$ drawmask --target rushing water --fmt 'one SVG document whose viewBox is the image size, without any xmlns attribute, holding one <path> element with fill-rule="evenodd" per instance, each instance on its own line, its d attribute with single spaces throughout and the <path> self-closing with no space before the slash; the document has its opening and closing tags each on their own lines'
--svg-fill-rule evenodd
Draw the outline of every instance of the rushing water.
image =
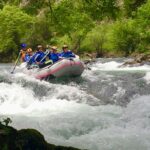
<svg viewBox="0 0 150 150">
<path fill-rule="evenodd" d="M 2 119 L 6 116 L 10 117 L 13 121 L 12 125 L 18 129 L 25 128 L 34 128 L 39 130 L 45 137 L 48 142 L 58 145 L 72 146 L 83 149 L 96 150 L 150 150 L 150 71 L 150 66 L 148 65 L 132 67 L 119 67 L 126 59 L 100 59 L 89 66 L 92 70 L 85 70 L 81 77 L 65 79 L 54 79 L 50 81 L 40 81 L 22 74 L 21 73 L 11 74 L 10 73 L 12 65 L 1 64 L 0 67 L 1 70 L 0 75 L 0 114 Z"/>
</svg>

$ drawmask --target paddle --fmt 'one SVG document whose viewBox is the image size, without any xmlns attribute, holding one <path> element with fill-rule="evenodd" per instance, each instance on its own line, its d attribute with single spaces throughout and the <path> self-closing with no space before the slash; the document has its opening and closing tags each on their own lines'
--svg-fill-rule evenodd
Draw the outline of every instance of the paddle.
<svg viewBox="0 0 150 150">
<path fill-rule="evenodd" d="M 45 54 L 41 60 L 40 59 L 39 65 L 40 67 L 40 63 L 47 57 L 50 52 L 51 51 L 47 50 L 46 49 Z M 33 57 L 35 57 L 35 53 L 33 56 L 32 55 L 28 63 L 27 64 L 27 68 L 30 69 L 32 69 L 29 67 L 33 64 L 32 63 L 31 61 Z"/>
<path fill-rule="evenodd" d="M 16 67 L 20 58 L 21 54 L 21 52 L 19 52 L 19 53 L 14 66 L 12 71 L 10 72 L 13 74 Z"/>
<path fill-rule="evenodd" d="M 46 49 L 44 57 L 40 60 L 40 63 L 47 57 L 50 52 L 51 51 L 47 50 Z"/>
</svg>

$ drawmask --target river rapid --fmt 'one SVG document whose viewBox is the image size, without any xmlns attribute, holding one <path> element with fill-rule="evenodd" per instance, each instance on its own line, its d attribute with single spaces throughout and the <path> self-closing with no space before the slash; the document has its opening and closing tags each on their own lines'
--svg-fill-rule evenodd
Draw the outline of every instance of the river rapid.
<svg viewBox="0 0 150 150">
<path fill-rule="evenodd" d="M 10 117 L 13 121 L 11 125 L 17 129 L 28 128 L 34 128 L 40 131 L 48 142 L 57 145 L 71 146 L 82 149 L 95 150 L 150 150 L 150 70 L 150 65 L 146 64 L 142 66 L 128 67 L 120 67 L 126 59 L 122 58 L 117 58 L 115 59 L 99 59 L 94 63 L 89 65 L 90 70 L 86 69 L 81 77 L 62 79 L 53 79 L 49 81 L 41 81 L 25 75 L 21 73 L 11 74 L 12 66 L 11 64 L 0 64 L 0 118 Z"/>
</svg>

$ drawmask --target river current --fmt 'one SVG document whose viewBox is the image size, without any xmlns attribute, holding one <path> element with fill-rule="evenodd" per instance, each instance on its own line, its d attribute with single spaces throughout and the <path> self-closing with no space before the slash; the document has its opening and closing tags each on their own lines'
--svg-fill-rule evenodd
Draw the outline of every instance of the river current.
<svg viewBox="0 0 150 150">
<path fill-rule="evenodd" d="M 150 70 L 150 65 L 146 64 L 142 66 L 128 67 L 120 67 L 126 59 L 120 58 L 115 59 L 96 59 L 98 60 L 87 67 L 91 68 L 85 70 L 81 77 L 62 79 L 53 79 L 49 81 L 41 81 L 25 75 L 21 73 L 10 74 L 12 68 L 12 64 L 0 64 L 0 118 L 10 117 L 13 121 L 11 125 L 17 129 L 28 128 L 33 128 L 39 130 L 44 136 L 46 140 L 50 143 L 57 145 L 71 146 L 82 149 L 95 150 L 150 150 Z"/>
</svg>

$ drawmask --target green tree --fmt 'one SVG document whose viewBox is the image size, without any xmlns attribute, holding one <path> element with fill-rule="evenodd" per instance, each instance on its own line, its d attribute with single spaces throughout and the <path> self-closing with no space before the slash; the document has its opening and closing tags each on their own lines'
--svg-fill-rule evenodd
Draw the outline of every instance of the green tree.
<svg viewBox="0 0 150 150">
<path fill-rule="evenodd" d="M 83 0 L 84 9 L 88 15 L 89 14 L 94 20 L 101 20 L 107 18 L 112 19 L 116 19 L 117 15 L 118 17 L 119 10 L 118 1 L 116 0 Z"/>
<path fill-rule="evenodd" d="M 45 16 L 41 16 L 43 17 L 36 17 L 36 22 L 35 20 L 34 24 L 30 30 L 30 33 L 26 36 L 27 42 L 27 44 L 28 42 L 30 46 L 34 48 L 36 47 L 36 45 L 40 44 L 47 45 L 45 44 L 50 44 L 51 42 L 52 37 L 53 39 L 53 27 L 51 26 L 50 25 L 49 21 L 47 20 Z"/>
<path fill-rule="evenodd" d="M 64 35 L 64 34 L 68 35 L 68 36 L 71 40 L 74 46 L 74 49 L 79 49 L 81 44 L 81 43 L 85 37 L 88 31 L 93 27 L 93 23 L 91 19 L 83 10 L 80 2 L 78 1 L 72 0 L 74 1 L 67 0 L 63 0 L 55 6 L 54 11 L 55 16 L 56 20 L 55 21 L 56 31 L 57 31 L 59 35 Z"/>
<path fill-rule="evenodd" d="M 131 20 L 127 19 L 129 20 L 119 21 L 117 21 L 114 25 L 112 32 L 112 38 L 113 48 L 119 51 L 122 51 L 125 55 L 126 56 L 127 56 L 131 53 L 135 51 L 138 46 L 139 42 L 140 38 L 139 40 L 139 35 L 136 29 L 135 28 L 135 20 L 134 22 L 131 18 Z"/>
<path fill-rule="evenodd" d="M 133 14 L 133 12 L 137 11 L 138 8 L 145 3 L 146 3 L 147 0 L 124 0 L 124 8 L 126 16 L 131 17 Z"/>
<path fill-rule="evenodd" d="M 28 34 L 30 34 L 30 29 L 32 28 L 34 20 L 33 18 L 24 13 L 18 8 L 15 6 L 11 6 L 7 5 L 1 10 L 0 11 L 0 23 L 1 21 L 0 30 L 0 52 L 3 53 L 4 56 L 8 55 L 8 57 L 12 58 L 16 55 L 17 51 L 19 48 L 20 43 L 26 41 L 25 39 Z"/>
<path fill-rule="evenodd" d="M 86 38 L 84 42 L 85 42 L 82 46 L 82 48 L 90 51 L 90 48 L 93 52 L 94 50 L 97 54 L 97 57 L 102 57 L 106 51 L 106 44 L 108 41 L 108 40 L 109 24 L 107 23 L 100 23 L 102 24 L 98 25 L 94 28 L 88 33 Z"/>
<path fill-rule="evenodd" d="M 1 9 L 6 5 L 10 5 L 8 4 L 14 5 L 18 5 L 23 1 L 21 0 L 0 0 L 0 7 Z"/>
<path fill-rule="evenodd" d="M 135 29 L 138 30 L 139 34 L 140 41 L 139 42 L 138 51 L 140 51 L 144 52 L 150 50 L 150 25 L 149 27 L 150 21 L 150 0 L 148 0 L 147 3 L 146 3 L 140 7 L 139 7 L 137 11 L 136 18 L 134 19 L 136 24 L 135 25 L 134 31 Z"/>
</svg>

